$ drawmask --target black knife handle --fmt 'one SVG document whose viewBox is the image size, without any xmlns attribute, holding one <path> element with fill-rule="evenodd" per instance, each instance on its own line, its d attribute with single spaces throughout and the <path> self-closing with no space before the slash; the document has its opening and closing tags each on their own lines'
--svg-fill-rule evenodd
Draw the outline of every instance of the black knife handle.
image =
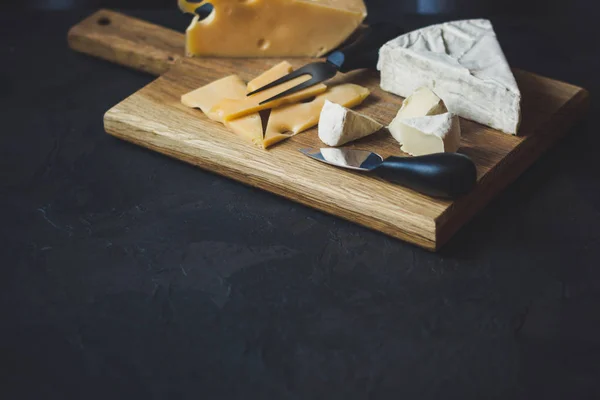
<svg viewBox="0 0 600 400">
<path fill-rule="evenodd" d="M 477 177 L 476 166 L 468 156 L 457 153 L 437 153 L 428 155 L 413 157 L 389 157 L 374 171 L 378 176 L 414 190 L 433 197 L 448 198 L 456 198 L 469 192 L 476 183 Z"/>
<path fill-rule="evenodd" d="M 337 66 L 339 71 L 344 73 L 350 71 L 364 68 L 375 69 L 377 65 L 379 54 L 379 49 L 387 42 L 406 32 L 397 25 L 386 23 L 377 23 L 369 26 L 365 30 L 354 42 L 343 48 L 330 54 L 326 60 Z"/>
</svg>

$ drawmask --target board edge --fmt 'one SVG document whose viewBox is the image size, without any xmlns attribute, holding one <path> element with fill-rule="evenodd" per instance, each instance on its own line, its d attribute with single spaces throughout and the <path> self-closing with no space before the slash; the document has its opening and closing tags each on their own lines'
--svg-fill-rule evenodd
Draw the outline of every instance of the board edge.
<svg viewBox="0 0 600 400">
<path fill-rule="evenodd" d="M 121 102 L 106 112 L 103 119 L 104 129 L 106 133 L 116 138 L 150 150 L 199 168 L 206 172 L 221 176 L 251 187 L 255 187 L 287 200 L 301 204 L 307 207 L 337 218 L 341 218 L 349 222 L 377 233 L 381 233 L 431 252 L 435 252 L 437 248 L 436 241 L 418 234 L 402 230 L 400 226 L 390 224 L 385 221 L 371 216 L 366 217 L 349 209 L 328 207 L 326 203 L 320 202 L 312 196 L 305 196 L 296 191 L 290 196 L 290 192 L 276 185 L 267 186 L 262 184 L 260 179 L 255 179 L 248 175 L 244 176 L 246 180 L 239 179 L 240 174 L 234 170 L 230 170 L 220 164 L 212 168 L 198 161 L 198 159 L 181 152 L 171 151 L 163 147 L 153 145 L 147 141 L 141 142 L 135 140 L 131 134 L 125 134 L 121 132 L 136 132 L 149 133 L 119 119 L 120 114 L 117 110 Z M 435 218 L 431 218 L 421 215 L 417 215 L 410 213 L 428 224 L 428 231 L 435 239 L 436 235 L 436 223 Z M 377 228 L 357 221 L 366 219 L 378 224 L 381 228 Z"/>
<path fill-rule="evenodd" d="M 586 115 L 589 109 L 590 95 L 587 89 L 565 83 L 565 84 L 577 89 L 577 93 L 566 102 L 557 112 L 553 118 L 537 129 L 551 130 L 551 134 L 543 135 L 543 141 L 539 135 L 533 134 L 521 142 L 505 157 L 479 182 L 476 191 L 471 193 L 466 197 L 455 202 L 436 218 L 436 252 L 444 247 L 453 236 L 469 222 L 501 192 L 507 188 L 559 140 L 568 135 L 574 125 Z M 519 157 L 519 153 L 530 152 L 530 157 Z M 500 182 L 491 179 L 499 179 L 495 175 L 503 176 Z M 449 215 L 459 213 L 464 217 Z"/>
</svg>

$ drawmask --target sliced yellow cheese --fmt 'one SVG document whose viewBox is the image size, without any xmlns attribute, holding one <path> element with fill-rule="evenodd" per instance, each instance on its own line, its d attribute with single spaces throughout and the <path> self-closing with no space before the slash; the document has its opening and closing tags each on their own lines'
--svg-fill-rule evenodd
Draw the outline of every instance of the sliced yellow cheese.
<svg viewBox="0 0 600 400">
<path fill-rule="evenodd" d="M 293 67 L 289 62 L 283 61 L 264 73 L 252 80 L 247 84 L 247 91 L 251 92 L 260 88 L 284 76 L 293 71 Z"/>
<path fill-rule="evenodd" d="M 206 85 L 186 94 L 182 95 L 181 100 L 182 104 L 194 108 L 199 108 L 211 119 L 219 122 L 223 122 L 220 116 L 216 113 L 211 112 L 211 109 L 220 101 L 224 99 L 243 99 L 246 95 L 246 84 L 236 75 L 230 75 Z"/>
<path fill-rule="evenodd" d="M 186 55 L 232 57 L 320 57 L 343 43 L 360 25 L 367 16 L 367 10 L 363 0 L 213 0 L 201 2 L 178 0 L 179 8 L 185 12 L 194 13 L 197 8 L 206 3 L 212 4 L 214 8 L 211 14 L 202 20 L 196 14 L 186 32 Z"/>
<path fill-rule="evenodd" d="M 186 94 L 182 95 L 181 100 L 182 104 L 194 108 L 200 108 L 209 118 L 218 122 L 224 123 L 219 114 L 210 111 L 214 104 L 226 98 L 236 98 L 238 99 L 246 97 L 246 84 L 236 75 L 231 75 L 224 78 L 220 79 Z M 249 115 L 226 124 L 232 131 L 258 144 L 262 143 L 263 135 L 262 121 L 258 113 Z"/>
<path fill-rule="evenodd" d="M 327 99 L 328 100 L 349 108 L 359 105 L 370 93 L 369 89 L 353 84 L 341 84 L 330 88 L 325 92 L 319 95 L 312 101 L 308 103 L 304 103 L 294 104 L 272 110 L 267 126 L 263 143 L 263 147 L 267 148 L 298 133 L 306 130 L 318 124 L 321 111 Z"/>
<path fill-rule="evenodd" d="M 287 90 L 310 79 L 310 76 L 304 75 L 291 80 L 285 83 L 250 96 L 248 96 L 243 99 L 225 99 L 220 101 L 211 108 L 210 112 L 218 114 L 224 121 L 228 121 L 253 113 L 263 110 L 279 107 L 286 104 L 295 103 L 317 95 L 326 91 L 328 87 L 321 83 L 314 85 L 303 90 L 281 98 L 261 104 L 259 103 Z"/>
<path fill-rule="evenodd" d="M 250 139 L 256 145 L 261 146 L 263 141 L 264 134 L 262 120 L 259 113 L 257 112 L 229 121 L 224 121 L 225 126 L 229 127 L 233 132 L 239 135 Z M 252 91 L 272 82 L 293 71 L 293 67 L 289 62 L 283 61 L 257 77 L 253 80 L 249 82 L 246 88 L 247 92 Z M 246 98 L 244 96 L 239 98 Z"/>
<path fill-rule="evenodd" d="M 262 121 L 258 113 L 252 113 L 243 117 L 228 121 L 224 121 L 222 117 L 219 113 L 211 111 L 216 104 L 225 99 L 245 99 L 248 91 L 255 89 L 251 89 L 236 75 L 230 75 L 181 96 L 181 100 L 182 104 L 194 108 L 199 108 L 211 119 L 222 123 L 238 135 L 245 137 L 257 145 L 262 146 L 263 134 L 263 130 Z M 260 87 L 273 81 L 292 71 L 292 65 L 285 61 L 278 64 L 249 83 L 255 86 Z"/>
<path fill-rule="evenodd" d="M 224 125 L 240 136 L 244 137 L 259 146 L 263 139 L 263 126 L 261 117 L 257 112 L 244 117 L 231 121 L 224 122 Z"/>
<path fill-rule="evenodd" d="M 227 105 L 231 104 L 255 106 L 263 98 L 267 98 L 280 92 L 286 88 L 282 85 L 251 97 L 246 96 L 247 92 L 269 83 L 292 71 L 292 67 L 289 63 L 284 61 L 262 74 L 246 85 L 237 75 L 230 75 L 181 96 L 181 100 L 184 105 L 194 108 L 200 108 L 210 119 L 220 122 L 237 134 L 247 138 L 260 147 L 267 148 L 296 134 L 315 126 L 319 121 L 319 117 L 326 100 L 331 101 L 350 108 L 359 105 L 370 93 L 368 89 L 354 84 L 344 84 L 335 86 L 320 93 L 323 89 L 313 87 L 305 90 L 306 94 L 300 93 L 296 99 L 281 99 L 290 102 L 317 95 L 312 101 L 305 103 L 297 103 L 275 108 L 271 112 L 265 134 L 263 134 L 262 120 L 258 112 L 251 112 L 241 117 L 227 120 L 223 104 Z M 303 76 L 299 79 L 309 79 Z"/>
</svg>

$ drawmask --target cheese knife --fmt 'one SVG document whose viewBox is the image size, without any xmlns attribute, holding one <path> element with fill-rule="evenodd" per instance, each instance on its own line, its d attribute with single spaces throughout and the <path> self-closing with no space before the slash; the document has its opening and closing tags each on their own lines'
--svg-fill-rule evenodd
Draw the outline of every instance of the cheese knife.
<svg viewBox="0 0 600 400">
<path fill-rule="evenodd" d="M 345 73 L 356 69 L 376 69 L 380 48 L 386 43 L 404 33 L 403 29 L 396 25 L 385 23 L 376 23 L 366 28 L 359 37 L 350 44 L 341 49 L 330 54 L 325 61 L 308 64 L 282 77 L 247 94 L 249 96 L 279 85 L 301 76 L 309 75 L 309 79 L 295 86 L 259 103 L 263 104 L 297 92 L 332 78 L 339 72 Z"/>
<path fill-rule="evenodd" d="M 299 150 L 311 158 L 327 164 L 358 171 L 369 172 L 389 181 L 409 188 L 429 196 L 448 199 L 456 198 L 466 194 L 475 186 L 477 178 L 476 166 L 468 156 L 458 153 L 441 153 L 412 157 L 398 157 L 394 156 L 384 159 L 379 154 L 368 151 L 342 148 L 324 148 L 316 149 L 307 148 Z"/>
</svg>

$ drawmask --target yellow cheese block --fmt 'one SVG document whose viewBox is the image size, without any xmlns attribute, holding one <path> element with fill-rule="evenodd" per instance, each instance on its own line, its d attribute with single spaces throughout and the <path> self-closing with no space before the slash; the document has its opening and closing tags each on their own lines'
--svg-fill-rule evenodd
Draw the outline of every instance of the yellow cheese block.
<svg viewBox="0 0 600 400">
<path fill-rule="evenodd" d="M 247 97 L 243 99 L 225 99 L 219 102 L 211 108 L 210 112 L 218 114 L 224 121 L 229 121 L 256 112 L 267 109 L 275 108 L 286 104 L 295 103 L 317 95 L 326 91 L 328 87 L 321 83 L 314 85 L 303 90 L 281 98 L 261 104 L 259 103 L 310 79 L 310 76 L 304 75 L 277 86 Z"/>
<path fill-rule="evenodd" d="M 304 103 L 294 104 L 272 110 L 267 126 L 263 143 L 263 147 L 267 148 L 296 134 L 306 130 L 318 124 L 320 114 L 326 100 L 336 103 L 348 108 L 354 107 L 360 104 L 370 93 L 368 89 L 354 84 L 341 84 L 330 88 L 325 92 L 319 95 L 312 101 L 308 103 Z"/>
<path fill-rule="evenodd" d="M 211 3 L 214 8 L 211 14 L 202 20 L 196 14 L 186 32 L 186 52 L 188 56 L 253 57 L 319 57 L 339 46 L 357 29 L 367 16 L 367 11 L 363 0 L 214 0 L 199 2 L 178 0 L 179 8 L 185 12 L 191 13 L 205 3 Z"/>
<path fill-rule="evenodd" d="M 292 66 L 286 60 L 276 65 L 253 80 L 247 85 L 236 75 L 231 75 L 218 80 L 181 96 L 181 103 L 192 108 L 199 108 L 211 119 L 223 123 L 234 132 L 239 135 L 247 138 L 256 144 L 262 147 L 263 135 L 263 130 L 262 121 L 258 113 L 252 113 L 243 117 L 228 121 L 224 121 L 220 114 L 211 110 L 216 104 L 225 99 L 245 99 L 248 91 L 255 90 L 250 88 L 251 84 L 257 87 L 267 84 L 283 76 L 292 71 Z"/>
</svg>

